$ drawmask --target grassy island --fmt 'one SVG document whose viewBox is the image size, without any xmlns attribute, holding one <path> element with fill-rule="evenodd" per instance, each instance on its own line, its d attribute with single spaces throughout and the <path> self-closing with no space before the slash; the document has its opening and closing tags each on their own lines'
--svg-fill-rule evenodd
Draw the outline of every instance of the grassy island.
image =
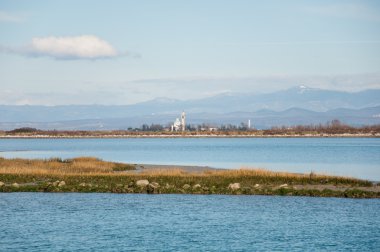
<svg viewBox="0 0 380 252">
<path fill-rule="evenodd" d="M 40 159 L 10 159 L 0 158 L 0 192 L 92 192 L 115 193 L 159 193 L 208 194 L 280 195 L 363 198 L 380 198 L 380 186 L 371 182 L 354 178 L 323 175 L 311 173 L 307 174 L 300 174 L 249 169 L 231 170 L 214 169 L 186 170 L 170 166 L 164 166 L 159 169 L 146 169 L 143 165 L 109 162 L 90 157 L 82 157 L 71 159 L 64 159 L 56 158 L 44 160 Z"/>
</svg>

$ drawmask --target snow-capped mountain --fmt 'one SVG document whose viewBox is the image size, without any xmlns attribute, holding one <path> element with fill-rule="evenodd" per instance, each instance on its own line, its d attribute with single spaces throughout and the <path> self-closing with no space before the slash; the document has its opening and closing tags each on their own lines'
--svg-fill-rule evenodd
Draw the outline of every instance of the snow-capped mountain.
<svg viewBox="0 0 380 252">
<path fill-rule="evenodd" d="M 298 122 L 325 122 L 324 120 L 332 117 L 339 118 L 339 116 L 350 118 L 350 123 L 366 124 L 379 123 L 380 105 L 380 89 L 362 91 L 353 93 L 347 92 L 317 89 L 302 85 L 289 89 L 266 94 L 249 94 L 227 93 L 207 98 L 186 101 L 164 98 L 159 98 L 149 101 L 126 106 L 82 105 L 52 106 L 16 106 L 0 105 L 0 123 L 10 123 L 14 126 L 21 126 L 28 122 L 56 122 L 90 120 L 96 120 L 111 119 L 115 126 L 123 118 L 123 127 L 128 125 L 133 126 L 140 123 L 163 123 L 167 122 L 184 110 L 190 117 L 194 114 L 193 122 L 198 122 L 209 119 L 218 123 L 227 122 L 236 122 L 248 117 L 261 118 L 279 118 L 287 114 L 287 121 L 281 120 L 271 120 L 275 124 Z M 350 113 L 358 115 L 350 117 Z M 113 126 L 106 123 L 101 123 L 104 125 Z M 363 116 L 358 120 L 359 114 Z M 367 111 L 364 116 L 362 111 Z M 305 116 L 313 114 L 313 116 Z"/>
</svg>

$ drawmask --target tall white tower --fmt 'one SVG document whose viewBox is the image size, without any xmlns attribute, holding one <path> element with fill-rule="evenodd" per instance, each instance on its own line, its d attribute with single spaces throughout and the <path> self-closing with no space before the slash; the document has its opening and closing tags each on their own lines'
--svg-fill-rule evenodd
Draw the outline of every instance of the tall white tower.
<svg viewBox="0 0 380 252">
<path fill-rule="evenodd" d="M 248 123 L 248 129 L 252 128 L 251 127 L 251 120 L 249 118 Z"/>
<path fill-rule="evenodd" d="M 181 115 L 181 121 L 182 131 L 185 131 L 186 123 L 186 115 L 184 111 L 183 111 Z"/>
</svg>

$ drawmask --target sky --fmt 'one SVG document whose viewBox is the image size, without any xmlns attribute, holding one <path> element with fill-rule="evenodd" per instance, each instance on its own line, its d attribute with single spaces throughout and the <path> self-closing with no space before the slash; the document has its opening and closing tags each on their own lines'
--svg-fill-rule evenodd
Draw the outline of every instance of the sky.
<svg viewBox="0 0 380 252">
<path fill-rule="evenodd" d="M 380 87 L 380 1 L 347 1 L 321 0 L 313 1 L 277 0 L 255 1 L 231 0 L 155 1 L 151 0 L 127 1 L 68 0 L 62 1 L 0 0 L 0 104 L 17 105 L 114 104 L 131 104 L 164 97 L 183 100 L 196 99 L 227 93 L 266 93 L 301 85 L 317 88 L 348 91 L 352 92 Z"/>
</svg>

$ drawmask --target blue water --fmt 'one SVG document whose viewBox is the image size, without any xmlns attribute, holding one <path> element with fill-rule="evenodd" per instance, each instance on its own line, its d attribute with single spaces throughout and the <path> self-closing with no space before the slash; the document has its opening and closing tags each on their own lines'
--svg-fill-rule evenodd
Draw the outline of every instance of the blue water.
<svg viewBox="0 0 380 252">
<path fill-rule="evenodd" d="M 65 158 L 80 156 L 94 156 L 107 160 L 134 163 L 157 164 L 200 165 L 221 168 L 238 168 L 242 167 L 265 168 L 278 171 L 307 172 L 312 171 L 337 175 L 352 176 L 371 180 L 380 181 L 380 138 L 374 138 L 174 138 L 141 138 L 139 139 L 0 139 L 0 156 L 7 157 L 40 158 L 60 157 Z"/>
<path fill-rule="evenodd" d="M 217 251 L 380 251 L 380 200 L 376 199 L 367 200 L 328 198 L 239 196 L 193 195 L 88 194 L 11 193 L 0 195 L 0 251 Z"/>
<path fill-rule="evenodd" d="M 380 181 L 380 138 L 374 138 L 177 138 L 173 139 L 155 138 L 145 138 L 141 139 L 0 139 L 0 156 L 7 157 L 40 158 L 60 157 L 65 158 L 80 156 L 94 156 L 107 160 L 134 163 L 157 164 L 200 165 L 221 168 L 238 168 L 242 167 L 265 168 L 278 171 L 303 172 L 307 173 L 311 171 L 336 175 L 350 176 L 377 181 Z"/>
</svg>

